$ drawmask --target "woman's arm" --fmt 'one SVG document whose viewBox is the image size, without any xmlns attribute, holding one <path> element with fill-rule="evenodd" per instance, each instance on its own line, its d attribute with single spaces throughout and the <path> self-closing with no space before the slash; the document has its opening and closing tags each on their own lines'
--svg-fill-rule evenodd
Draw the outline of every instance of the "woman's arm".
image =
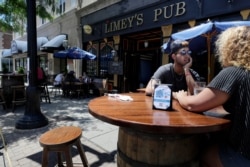
<svg viewBox="0 0 250 167">
<path fill-rule="evenodd" d="M 208 110 L 215 107 L 219 106 L 223 104 L 228 100 L 229 96 L 228 94 L 222 91 L 215 89 L 210 88 L 206 88 L 198 94 L 196 95 L 189 96 L 188 97 L 187 92 L 182 91 L 176 92 L 175 91 L 174 96 L 179 102 L 182 107 L 190 111 L 201 112 Z"/>
</svg>

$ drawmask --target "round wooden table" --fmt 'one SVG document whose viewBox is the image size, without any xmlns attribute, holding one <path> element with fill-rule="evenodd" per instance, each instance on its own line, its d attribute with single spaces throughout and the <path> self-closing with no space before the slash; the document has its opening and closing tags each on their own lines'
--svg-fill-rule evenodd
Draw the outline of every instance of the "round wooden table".
<svg viewBox="0 0 250 167">
<path fill-rule="evenodd" d="M 128 95 L 133 98 L 133 101 L 121 101 L 112 97 L 104 96 L 93 99 L 89 103 L 89 112 L 95 117 L 103 121 L 119 126 L 118 147 L 118 151 L 117 162 L 119 167 L 123 167 L 134 166 L 138 167 L 143 166 L 175 166 L 192 167 L 199 166 L 197 159 L 200 149 L 200 144 L 203 138 L 203 135 L 209 132 L 214 132 L 222 130 L 229 126 L 230 121 L 226 119 L 206 116 L 206 115 L 189 112 L 182 108 L 177 101 L 173 100 L 173 111 L 153 110 L 152 107 L 152 97 L 147 96 L 143 93 L 130 93 L 122 95 Z"/>
</svg>

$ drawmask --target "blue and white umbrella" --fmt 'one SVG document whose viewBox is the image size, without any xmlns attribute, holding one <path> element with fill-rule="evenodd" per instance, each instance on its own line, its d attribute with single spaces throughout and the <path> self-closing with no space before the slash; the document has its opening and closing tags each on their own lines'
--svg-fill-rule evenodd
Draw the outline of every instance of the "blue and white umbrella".
<svg viewBox="0 0 250 167">
<path fill-rule="evenodd" d="M 210 22 L 204 23 L 199 25 L 185 30 L 180 32 L 174 33 L 171 36 L 169 42 L 162 45 L 162 47 L 166 53 L 170 53 L 170 43 L 174 40 L 178 39 L 183 40 L 188 40 L 190 44 L 190 49 L 194 52 L 195 52 L 200 49 L 200 50 L 206 47 L 210 46 L 210 44 L 206 42 L 211 42 L 212 38 L 219 34 L 222 31 L 227 29 L 228 28 L 236 26 L 240 26 L 244 25 L 246 26 L 250 26 L 250 21 L 229 21 L 227 22 Z"/>
<path fill-rule="evenodd" d="M 230 21 L 226 22 L 210 22 L 204 23 L 199 25 L 185 30 L 180 32 L 174 33 L 171 36 L 169 42 L 166 43 L 162 45 L 162 48 L 166 54 L 171 52 L 170 45 L 172 41 L 177 39 L 190 41 L 189 42 L 189 47 L 192 52 L 199 55 L 199 53 L 206 51 L 208 56 L 208 67 L 210 67 L 211 59 L 210 61 L 211 55 L 211 51 L 214 47 L 214 40 L 215 42 L 217 35 L 221 33 L 220 32 L 225 30 L 228 28 L 236 26 L 241 26 L 245 25 L 246 26 L 250 26 L 250 21 Z M 208 76 L 208 80 L 209 82 L 211 78 L 211 74 L 209 72 Z"/>
<path fill-rule="evenodd" d="M 54 52 L 54 57 L 57 58 L 73 59 L 77 59 L 94 60 L 96 57 L 97 56 L 91 53 L 81 49 L 77 47 L 73 47 L 71 48 L 70 48 L 66 50 L 59 51 L 55 53 Z"/>
</svg>

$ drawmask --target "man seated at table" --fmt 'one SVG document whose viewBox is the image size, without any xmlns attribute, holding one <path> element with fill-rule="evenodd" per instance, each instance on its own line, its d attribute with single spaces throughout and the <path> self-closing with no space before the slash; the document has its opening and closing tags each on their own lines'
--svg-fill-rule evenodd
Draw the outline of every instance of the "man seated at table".
<svg viewBox="0 0 250 167">
<path fill-rule="evenodd" d="M 64 72 L 60 72 L 62 73 L 57 74 L 54 80 L 54 86 L 60 87 L 61 86 L 64 79 Z"/>
<path fill-rule="evenodd" d="M 160 66 L 154 74 L 150 81 L 148 83 L 145 91 L 146 95 L 151 95 L 153 91 L 152 86 L 155 82 L 154 79 L 160 79 L 162 85 L 163 84 L 172 84 L 172 91 L 174 91 L 185 90 L 189 92 L 189 94 L 193 94 L 193 88 L 195 84 L 195 80 L 200 80 L 200 76 L 197 72 L 190 68 L 192 65 L 192 61 L 191 52 L 189 49 L 189 42 L 180 40 L 176 40 L 172 42 L 170 47 L 171 51 L 172 52 L 168 55 L 172 57 L 173 63 L 170 63 Z"/>
<path fill-rule="evenodd" d="M 66 76 L 64 80 L 64 82 L 79 82 L 79 79 L 76 78 L 75 73 L 74 71 L 70 71 Z"/>
<path fill-rule="evenodd" d="M 75 72 L 74 71 L 70 71 L 66 76 L 63 82 L 62 87 L 63 92 L 64 96 L 69 96 L 71 90 L 72 91 L 74 88 L 74 83 L 76 82 L 80 82 L 79 79 L 78 80 L 75 76 Z"/>
</svg>

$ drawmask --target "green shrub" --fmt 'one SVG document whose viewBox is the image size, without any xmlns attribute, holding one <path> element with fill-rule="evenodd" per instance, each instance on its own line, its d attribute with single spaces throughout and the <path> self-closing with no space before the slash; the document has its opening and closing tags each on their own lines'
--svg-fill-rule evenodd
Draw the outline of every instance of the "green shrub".
<svg viewBox="0 0 250 167">
<path fill-rule="evenodd" d="M 21 66 L 18 70 L 18 74 L 24 74 L 24 68 L 22 67 Z"/>
</svg>

